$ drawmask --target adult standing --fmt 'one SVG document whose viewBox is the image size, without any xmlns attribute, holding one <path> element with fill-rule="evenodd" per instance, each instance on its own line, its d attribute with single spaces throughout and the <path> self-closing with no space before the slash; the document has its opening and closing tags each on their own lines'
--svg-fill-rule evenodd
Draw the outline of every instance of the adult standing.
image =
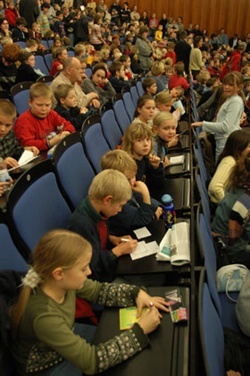
<svg viewBox="0 0 250 376">
<path fill-rule="evenodd" d="M 75 39 L 75 44 L 82 42 L 89 41 L 89 31 L 88 18 L 87 20 L 85 9 L 83 12 L 82 10 L 79 18 L 75 23 L 74 29 Z"/>
<path fill-rule="evenodd" d="M 194 41 L 194 47 L 191 49 L 189 63 L 189 69 L 190 69 L 192 73 L 193 79 L 197 79 L 196 78 L 197 75 L 204 66 L 204 63 L 202 59 L 202 53 L 200 49 L 201 48 L 203 44 L 203 40 L 202 36 L 195 36 Z"/>
<path fill-rule="evenodd" d="M 102 22 L 102 17 L 100 14 L 96 14 L 94 17 L 94 23 L 90 28 L 90 33 L 89 40 L 90 42 L 94 47 L 96 51 L 99 51 L 105 43 L 105 42 L 102 36 L 101 26 Z"/>
<path fill-rule="evenodd" d="M 176 58 L 176 62 L 183 62 L 185 67 L 185 71 L 187 75 L 189 72 L 189 62 L 191 50 L 191 48 L 190 44 L 187 43 L 187 39 L 186 41 L 188 35 L 186 31 L 182 31 L 180 34 L 180 40 L 176 43 L 175 48 Z"/>
<path fill-rule="evenodd" d="M 111 15 L 111 23 L 112 23 L 116 25 L 120 26 L 121 21 L 120 18 L 121 7 L 119 3 L 120 0 L 114 0 L 110 7 L 109 12 Z"/>
<path fill-rule="evenodd" d="M 19 12 L 21 17 L 24 17 L 27 23 L 27 27 L 31 29 L 32 28 L 32 24 L 36 21 L 36 19 L 39 15 L 40 11 L 39 10 L 38 1 L 36 0 L 20 0 L 19 5 Z"/>
<path fill-rule="evenodd" d="M 148 26 L 143 25 L 145 26 L 141 26 L 135 45 L 137 46 L 138 50 L 138 58 L 140 62 L 140 66 L 142 70 L 147 71 L 151 70 L 152 62 L 152 58 L 153 52 L 151 44 L 148 38 L 149 29 Z"/>
</svg>

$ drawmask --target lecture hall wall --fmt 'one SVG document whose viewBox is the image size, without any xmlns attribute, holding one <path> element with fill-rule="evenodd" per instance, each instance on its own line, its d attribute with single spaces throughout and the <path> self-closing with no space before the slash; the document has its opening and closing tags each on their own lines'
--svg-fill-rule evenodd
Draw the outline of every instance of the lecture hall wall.
<svg viewBox="0 0 250 376">
<path fill-rule="evenodd" d="M 129 2 L 130 10 L 136 4 L 140 13 L 144 10 L 147 10 L 149 17 L 154 12 L 156 13 L 159 20 L 164 12 L 167 16 L 177 18 L 179 15 L 183 17 L 184 26 L 187 27 L 189 23 L 198 24 L 200 25 L 200 29 L 207 29 L 209 35 L 214 32 L 218 32 L 220 28 L 224 27 L 229 37 L 236 33 L 241 37 L 244 37 L 250 30 L 249 18 L 250 6 L 250 0 L 155 0 L 142 0 L 134 1 L 126 0 Z M 113 0 L 106 0 L 106 4 L 109 6 L 112 4 Z M 124 1 L 120 0 L 120 4 L 122 5 Z"/>
</svg>

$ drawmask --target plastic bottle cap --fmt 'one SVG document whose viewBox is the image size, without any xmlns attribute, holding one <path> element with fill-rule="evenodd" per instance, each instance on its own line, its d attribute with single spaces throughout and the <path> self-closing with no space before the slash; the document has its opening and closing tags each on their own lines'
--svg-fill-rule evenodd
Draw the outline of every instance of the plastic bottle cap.
<svg viewBox="0 0 250 376">
<path fill-rule="evenodd" d="M 169 204 L 173 202 L 173 200 L 172 196 L 168 194 L 164 194 L 161 199 L 162 203 L 167 204 Z"/>
</svg>

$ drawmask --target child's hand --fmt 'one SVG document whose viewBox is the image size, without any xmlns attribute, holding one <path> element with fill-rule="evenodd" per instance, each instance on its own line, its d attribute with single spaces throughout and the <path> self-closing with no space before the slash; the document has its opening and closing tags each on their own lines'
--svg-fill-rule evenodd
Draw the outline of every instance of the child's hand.
<svg viewBox="0 0 250 376">
<path fill-rule="evenodd" d="M 132 253 L 135 249 L 137 245 L 138 241 L 135 239 L 131 238 L 130 240 L 125 242 L 126 241 L 121 241 L 117 246 L 112 249 L 112 252 L 118 257 L 122 256 L 120 255 L 128 254 Z"/>
<path fill-rule="evenodd" d="M 112 244 L 116 246 L 120 244 L 121 242 L 121 240 L 122 238 L 114 235 L 109 235 L 109 240 Z M 131 239 L 133 239 L 128 235 L 124 236 L 123 238 L 126 238 L 130 240 Z"/>
<path fill-rule="evenodd" d="M 168 146 L 169 148 L 173 147 L 177 145 L 179 140 L 179 136 L 177 134 L 172 140 L 168 142 Z"/>
<path fill-rule="evenodd" d="M 137 317 L 140 317 L 143 307 L 155 307 L 167 313 L 169 310 L 168 308 L 169 304 L 163 297 L 157 296 L 151 297 L 148 293 L 143 290 L 140 290 L 138 294 L 136 299 L 137 311 Z"/>
<path fill-rule="evenodd" d="M 203 122 L 195 122 L 190 124 L 192 125 L 190 126 L 195 127 L 201 127 L 203 124 Z"/>
<path fill-rule="evenodd" d="M 13 182 L 12 178 L 10 181 L 6 182 L 0 182 L 0 198 L 6 190 L 8 190 Z"/>
<path fill-rule="evenodd" d="M 57 66 L 57 70 L 60 71 L 63 69 L 63 65 L 61 64 Z"/>
<path fill-rule="evenodd" d="M 7 165 L 7 167 L 14 168 L 12 167 L 17 167 L 19 166 L 17 160 L 11 157 L 8 157 L 4 159 L 4 161 Z"/>
<path fill-rule="evenodd" d="M 60 137 L 63 138 L 69 135 L 71 133 L 68 131 L 63 131 L 58 135 L 62 136 Z"/>
<path fill-rule="evenodd" d="M 159 220 L 163 212 L 162 208 L 160 207 L 158 207 L 155 212 L 155 216 L 157 220 Z"/>
<path fill-rule="evenodd" d="M 151 154 L 149 156 L 149 161 L 153 168 L 158 168 L 160 164 L 161 160 L 159 157 Z"/>
<path fill-rule="evenodd" d="M 155 330 L 160 324 L 161 322 L 161 316 L 157 308 L 153 306 L 152 308 L 149 308 L 143 313 L 138 322 L 139 325 L 142 329 L 144 334 L 148 334 Z"/>
<path fill-rule="evenodd" d="M 149 204 L 151 203 L 150 196 L 148 188 L 144 182 L 140 181 L 135 181 L 135 182 L 132 186 L 132 190 L 141 194 L 143 199 L 143 202 Z"/>
<path fill-rule="evenodd" d="M 168 167 L 170 165 L 170 161 L 168 157 L 166 155 L 164 158 L 163 165 L 164 167 Z"/>
<path fill-rule="evenodd" d="M 81 107 L 80 109 L 80 113 L 83 114 L 87 113 L 88 112 L 88 108 L 84 107 Z"/>
<path fill-rule="evenodd" d="M 25 151 L 26 150 L 32 151 L 34 156 L 37 156 L 40 152 L 38 148 L 34 146 L 30 146 L 28 147 L 24 147 Z"/>
<path fill-rule="evenodd" d="M 63 131 L 61 132 L 49 140 L 50 142 L 50 146 L 52 147 L 57 144 L 64 138 L 71 133 L 68 131 Z"/>
</svg>

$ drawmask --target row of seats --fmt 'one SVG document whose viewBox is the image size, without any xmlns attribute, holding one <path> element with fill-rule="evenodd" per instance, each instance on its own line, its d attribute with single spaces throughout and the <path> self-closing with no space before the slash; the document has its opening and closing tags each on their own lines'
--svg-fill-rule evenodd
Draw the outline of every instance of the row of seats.
<svg viewBox="0 0 250 376">
<path fill-rule="evenodd" d="M 46 50 L 51 48 L 54 42 L 54 38 L 42 38 L 41 40 L 41 44 L 43 45 Z M 19 45 L 22 49 L 26 48 L 26 43 L 25 41 L 15 40 L 15 43 Z"/>
<path fill-rule="evenodd" d="M 235 302 L 229 299 L 226 293 L 217 291 L 216 283 L 217 261 L 215 248 L 210 225 L 211 219 L 210 206 L 207 186 L 207 182 L 210 177 L 206 168 L 199 139 L 200 128 L 194 130 L 195 143 L 194 141 L 194 152 L 197 164 L 194 170 L 196 186 L 199 194 L 199 203 L 197 207 L 196 220 L 196 230 L 198 242 L 198 247 L 201 263 L 204 267 L 201 272 L 199 285 L 198 308 L 199 326 L 203 357 L 206 375 L 216 376 L 220 376 L 224 374 L 224 328 L 230 328 L 236 332 L 240 332 L 236 317 L 235 308 Z M 191 84 L 190 97 L 193 121 L 198 121 L 198 117 L 195 98 L 192 85 Z M 237 301 L 238 292 L 230 293 L 231 298 Z"/>
<path fill-rule="evenodd" d="M 123 129 L 128 126 L 128 119 L 130 122 L 133 120 L 138 98 L 144 94 L 141 81 L 137 81 L 135 85 L 131 86 L 130 91 L 123 93 L 122 99 L 126 105 L 125 116 L 123 110 L 120 114 L 120 116 L 117 112 L 117 115 L 120 125 Z M 28 109 L 29 92 L 30 86 L 34 83 L 31 81 L 26 81 L 14 85 L 11 89 L 11 99 L 15 105 L 19 115 Z M 43 82 L 49 85 L 53 81 L 54 77 L 47 75 L 40 78 L 36 82 Z M 105 106 L 100 111 L 103 112 L 109 107 Z M 90 69 L 89 67 L 89 74 L 91 75 Z"/>
</svg>

